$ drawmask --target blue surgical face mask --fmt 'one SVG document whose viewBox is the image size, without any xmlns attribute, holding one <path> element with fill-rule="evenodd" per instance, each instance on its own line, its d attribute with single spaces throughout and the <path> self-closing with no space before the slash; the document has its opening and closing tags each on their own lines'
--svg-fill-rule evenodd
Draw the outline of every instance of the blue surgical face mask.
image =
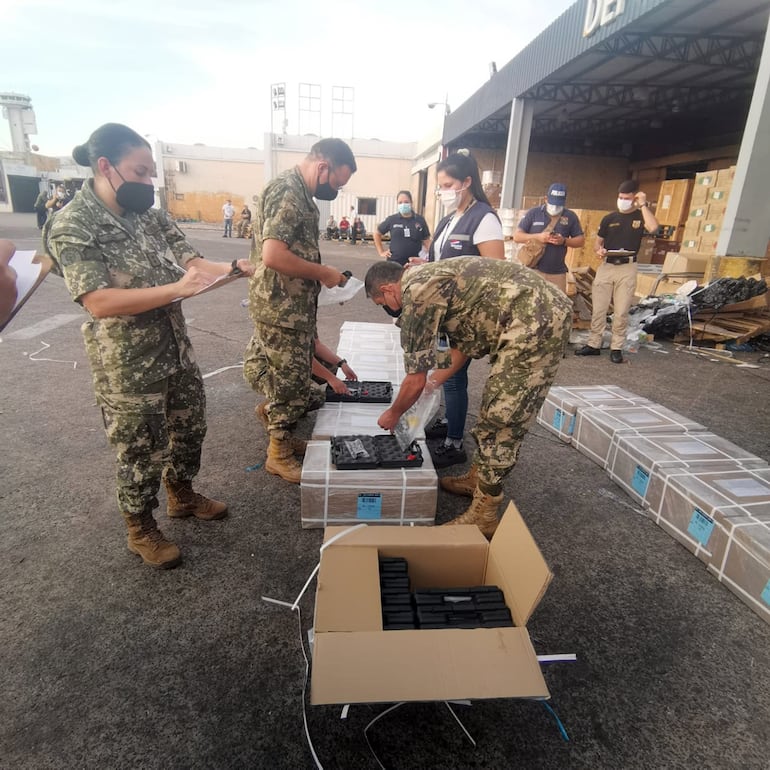
<svg viewBox="0 0 770 770">
<path fill-rule="evenodd" d="M 410 203 L 405 202 L 398 204 L 398 209 L 399 213 L 403 216 L 407 216 L 412 212 L 412 208 Z"/>
</svg>

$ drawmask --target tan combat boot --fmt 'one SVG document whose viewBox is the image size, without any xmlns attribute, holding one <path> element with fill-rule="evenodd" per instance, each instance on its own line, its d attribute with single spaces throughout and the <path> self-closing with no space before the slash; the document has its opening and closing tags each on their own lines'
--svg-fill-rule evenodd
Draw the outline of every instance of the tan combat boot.
<svg viewBox="0 0 770 770">
<path fill-rule="evenodd" d="M 172 481 L 164 480 L 168 500 L 167 515 L 172 518 L 184 518 L 192 516 L 202 520 L 214 520 L 223 518 L 227 513 L 227 505 L 222 502 L 208 498 L 198 493 L 194 492 L 191 481 Z"/>
<path fill-rule="evenodd" d="M 128 531 L 127 545 L 130 551 L 141 556 L 144 562 L 150 566 L 161 569 L 169 569 L 177 566 L 181 561 L 181 554 L 177 546 L 165 539 L 163 533 L 158 529 L 151 511 L 146 511 L 140 514 L 131 514 L 123 512 Z"/>
<path fill-rule="evenodd" d="M 301 480 L 301 476 L 302 466 L 294 455 L 291 438 L 279 439 L 270 435 L 270 442 L 268 447 L 267 458 L 265 465 L 265 469 L 269 472 L 282 478 L 292 483 L 299 484 Z"/>
<path fill-rule="evenodd" d="M 440 485 L 444 490 L 453 494 L 470 497 L 473 497 L 478 481 L 478 474 L 477 467 L 474 463 L 465 474 L 460 476 L 449 476 L 440 478 Z"/>
<path fill-rule="evenodd" d="M 265 431 L 269 433 L 269 422 L 267 414 L 267 401 L 263 401 L 255 409 L 257 416 L 263 424 Z M 306 453 L 307 443 L 306 441 L 298 438 L 292 437 L 291 440 L 292 449 L 294 454 L 303 458 Z"/>
<path fill-rule="evenodd" d="M 471 505 L 464 513 L 447 523 L 445 525 L 476 524 L 480 530 L 488 539 L 492 537 L 499 523 L 498 516 L 499 507 L 503 499 L 502 493 L 498 495 L 487 494 L 477 487 L 474 492 Z"/>
</svg>

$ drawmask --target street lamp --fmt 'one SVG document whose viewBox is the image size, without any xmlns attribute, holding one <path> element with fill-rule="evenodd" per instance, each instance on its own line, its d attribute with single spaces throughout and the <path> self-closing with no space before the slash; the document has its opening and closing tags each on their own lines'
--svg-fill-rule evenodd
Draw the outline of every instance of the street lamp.
<svg viewBox="0 0 770 770">
<path fill-rule="evenodd" d="M 449 115 L 451 111 L 448 101 L 448 94 L 447 94 L 444 101 L 440 101 L 428 103 L 427 105 L 429 109 L 433 109 L 440 105 L 443 105 L 445 109 L 445 116 Z"/>
</svg>

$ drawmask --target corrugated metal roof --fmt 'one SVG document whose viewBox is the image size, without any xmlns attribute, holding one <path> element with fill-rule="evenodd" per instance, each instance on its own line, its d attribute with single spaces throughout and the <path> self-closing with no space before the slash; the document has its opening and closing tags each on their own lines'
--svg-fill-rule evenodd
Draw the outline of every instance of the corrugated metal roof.
<svg viewBox="0 0 770 770">
<path fill-rule="evenodd" d="M 626 0 L 622 14 L 587 37 L 583 33 L 588 3 L 595 0 L 579 0 L 445 120 L 444 144 L 466 143 L 470 146 L 505 146 L 511 101 L 515 96 L 534 100 L 533 143 L 561 142 L 562 147 L 595 138 L 628 142 L 661 123 L 662 114 L 670 125 L 686 116 L 701 123 L 705 117 L 717 118 L 712 130 L 727 142 L 742 127 L 755 79 L 770 10 L 769 0 Z M 714 106 L 726 107 L 716 116 Z"/>
</svg>

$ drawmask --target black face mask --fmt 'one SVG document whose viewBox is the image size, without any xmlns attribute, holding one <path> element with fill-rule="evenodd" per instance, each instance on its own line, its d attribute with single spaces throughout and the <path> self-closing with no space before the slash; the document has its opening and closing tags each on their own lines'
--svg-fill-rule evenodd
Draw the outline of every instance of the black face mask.
<svg viewBox="0 0 770 770">
<path fill-rule="evenodd" d="M 154 186 L 136 182 L 127 182 L 115 167 L 116 171 L 123 181 L 123 183 L 116 191 L 116 200 L 119 206 L 124 209 L 139 214 L 146 212 L 152 207 L 155 199 Z"/>
<path fill-rule="evenodd" d="M 402 313 L 402 309 L 394 310 L 387 305 L 383 305 L 383 310 L 390 316 L 394 318 L 399 318 Z"/>
<path fill-rule="evenodd" d="M 338 191 L 331 186 L 328 180 L 324 183 L 320 183 L 320 171 L 317 178 L 316 192 L 315 190 L 314 196 L 317 200 L 332 201 L 336 199 L 338 195 Z M 329 171 L 330 174 L 331 169 Z"/>
</svg>

